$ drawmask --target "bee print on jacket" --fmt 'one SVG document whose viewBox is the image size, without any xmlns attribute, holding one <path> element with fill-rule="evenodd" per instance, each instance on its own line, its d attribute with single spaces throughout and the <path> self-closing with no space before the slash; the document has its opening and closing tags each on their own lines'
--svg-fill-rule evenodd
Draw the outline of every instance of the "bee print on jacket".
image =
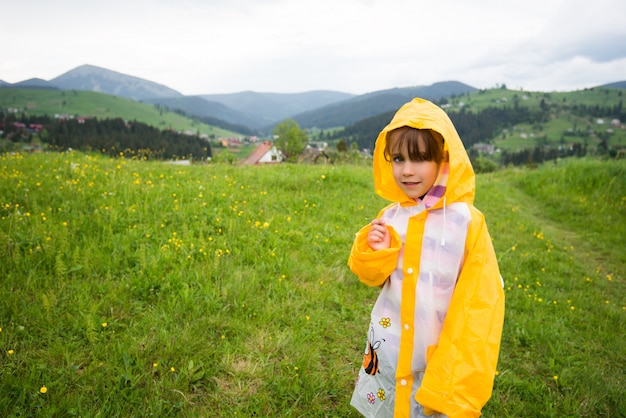
<svg viewBox="0 0 626 418">
<path fill-rule="evenodd" d="M 376 341 L 374 334 L 374 328 L 375 327 L 371 326 L 370 331 L 370 336 L 368 340 L 366 350 L 364 356 L 363 367 L 366 373 L 370 375 L 374 375 L 379 373 L 378 361 L 378 357 L 376 351 L 385 340 L 383 339 Z"/>
</svg>

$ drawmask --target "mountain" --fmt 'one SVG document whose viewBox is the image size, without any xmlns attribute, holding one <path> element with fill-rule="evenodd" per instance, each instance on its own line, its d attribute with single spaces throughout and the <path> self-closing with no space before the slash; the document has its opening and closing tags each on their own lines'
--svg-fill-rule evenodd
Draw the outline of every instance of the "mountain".
<svg viewBox="0 0 626 418">
<path fill-rule="evenodd" d="M 273 124 L 296 114 L 309 111 L 356 97 L 352 94 L 334 91 L 319 90 L 300 93 L 267 93 L 248 91 L 230 94 L 208 94 L 199 96 L 206 100 L 220 103 L 244 114 L 258 121 L 258 126 Z"/>
<path fill-rule="evenodd" d="M 48 89 L 55 90 L 59 89 L 48 81 L 38 78 L 33 78 L 31 79 L 25 80 L 17 83 L 13 83 L 13 84 L 0 81 L 0 88 L 12 88 L 35 89 Z"/>
<path fill-rule="evenodd" d="M 160 84 L 91 65 L 82 65 L 55 78 L 49 81 L 51 84 L 63 90 L 82 90 L 99 92 L 140 101 L 150 98 L 177 97 L 182 97 L 182 94 L 170 88 Z"/>
<path fill-rule="evenodd" d="M 154 98 L 144 100 L 145 102 L 163 106 L 174 111 L 179 111 L 191 117 L 204 118 L 212 118 L 221 120 L 234 125 L 242 125 L 251 128 L 262 126 L 262 121 L 254 117 L 254 115 L 249 115 L 230 108 L 221 103 L 206 100 L 198 96 L 183 96 L 172 98 Z M 232 129 L 231 127 L 222 127 Z"/>
<path fill-rule="evenodd" d="M 427 99 L 432 101 L 450 97 L 457 96 L 476 91 L 477 89 L 468 85 L 454 81 L 448 81 L 435 83 L 429 86 L 420 86 L 382 90 L 362 95 L 340 102 L 328 105 L 317 109 L 292 116 L 301 127 L 311 128 L 309 127 L 328 128 L 346 126 L 369 117 L 396 110 L 403 104 L 416 97 Z"/>
<path fill-rule="evenodd" d="M 186 96 L 164 85 L 91 65 L 83 65 L 67 72 L 49 81 L 33 79 L 13 84 L 0 81 L 0 89 L 8 87 L 38 89 L 87 90 L 150 103 L 171 109 L 211 124 L 231 130 L 235 127 L 244 127 L 248 130 L 270 132 L 275 124 L 288 118 L 295 119 L 302 128 L 316 127 L 324 129 L 348 126 L 370 117 L 397 110 L 400 106 L 416 96 L 431 100 L 449 99 L 477 91 L 474 87 L 455 81 L 438 82 L 431 85 L 388 89 L 355 96 L 347 93 L 323 90 L 300 93 L 263 93 L 250 91 L 228 94 L 209 94 Z M 601 87 L 626 88 L 625 81 L 605 85 Z"/>
<path fill-rule="evenodd" d="M 48 84 L 63 90 L 84 90 L 104 93 L 163 106 L 173 110 L 179 110 L 190 116 L 201 118 L 212 118 L 222 120 L 230 124 L 256 128 L 274 124 L 293 115 L 354 97 L 352 94 L 332 91 L 315 91 L 291 94 L 244 92 L 229 94 L 213 94 L 190 96 L 185 96 L 178 92 L 163 85 L 106 69 L 90 65 L 82 65 L 51 80 Z M 23 87 L 30 88 L 35 86 Z"/>
<path fill-rule="evenodd" d="M 143 101 L 168 108 L 196 118 L 214 122 L 224 121 L 227 129 L 237 126 L 270 132 L 275 124 L 288 118 L 293 118 L 303 127 L 317 127 L 324 128 L 346 126 L 365 118 L 396 109 L 402 104 L 417 96 L 433 100 L 466 93 L 477 89 L 454 81 L 436 83 L 430 86 L 424 86 L 390 89 L 357 96 L 343 92 L 322 90 L 299 93 L 263 93 L 250 91 L 228 94 L 208 94 L 192 96 L 186 96 L 164 85 L 92 65 L 82 65 L 49 81 L 33 79 L 14 84 L 0 84 L 0 87 L 36 88 L 57 88 L 63 90 L 90 91 L 103 93 L 138 101 Z"/>
<path fill-rule="evenodd" d="M 617 88 L 626 89 L 626 81 L 619 81 L 621 82 L 617 82 L 606 84 L 599 87 L 613 88 Z"/>
</svg>

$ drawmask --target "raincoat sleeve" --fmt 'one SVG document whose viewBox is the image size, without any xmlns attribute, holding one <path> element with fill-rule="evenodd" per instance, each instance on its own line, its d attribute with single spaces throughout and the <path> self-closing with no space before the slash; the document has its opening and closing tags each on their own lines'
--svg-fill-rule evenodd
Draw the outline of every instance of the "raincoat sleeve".
<svg viewBox="0 0 626 418">
<path fill-rule="evenodd" d="M 367 235 L 371 225 L 367 225 L 360 230 L 356 236 L 353 244 L 348 262 L 350 268 L 358 277 L 361 282 L 370 286 L 378 286 L 382 285 L 396 268 L 398 257 L 402 244 L 399 236 L 393 227 L 386 225 L 387 228 L 391 235 L 391 240 L 390 247 L 384 250 L 374 251 L 370 248 L 367 242 Z"/>
<path fill-rule="evenodd" d="M 430 409 L 444 414 L 451 418 L 479 417 L 483 406 L 491 396 L 499 352 L 504 316 L 504 299 L 503 284 L 499 271 L 493 246 L 482 214 L 474 209 L 466 243 L 465 258 L 440 336 L 438 345 L 429 351 L 424 378 L 415 398 L 420 404 Z"/>
</svg>

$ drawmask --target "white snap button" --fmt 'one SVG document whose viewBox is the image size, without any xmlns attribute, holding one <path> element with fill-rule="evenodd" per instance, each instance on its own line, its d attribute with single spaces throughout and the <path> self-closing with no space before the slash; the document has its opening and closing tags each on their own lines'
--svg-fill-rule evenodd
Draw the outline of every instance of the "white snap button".
<svg viewBox="0 0 626 418">
<path fill-rule="evenodd" d="M 413 273 L 413 269 L 412 268 L 408 268 L 407 271 L 408 274 L 412 274 Z"/>
<path fill-rule="evenodd" d="M 407 382 L 405 379 L 402 379 L 401 382 L 400 382 L 402 386 L 406 386 Z"/>
<path fill-rule="evenodd" d="M 404 327 L 405 330 L 409 330 L 409 325 L 407 324 L 405 324 Z"/>
</svg>

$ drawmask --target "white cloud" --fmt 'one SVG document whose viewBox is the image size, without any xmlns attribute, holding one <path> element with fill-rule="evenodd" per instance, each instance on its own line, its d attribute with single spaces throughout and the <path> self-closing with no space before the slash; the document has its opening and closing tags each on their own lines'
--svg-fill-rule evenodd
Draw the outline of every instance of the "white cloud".
<svg viewBox="0 0 626 418">
<path fill-rule="evenodd" d="M 23 0 L 3 5 L 3 19 L 0 36 L 11 41 L 3 45 L 3 59 L 0 63 L 0 80 L 15 82 L 34 77 L 50 79 L 83 64 L 91 64 L 161 83 L 186 94 L 221 93 L 245 90 L 287 92 L 327 89 L 361 93 L 387 88 L 429 84 L 445 80 L 457 80 L 482 88 L 504 83 L 509 86 L 550 90 L 576 89 L 626 79 L 626 7 L 621 0 L 597 0 L 593 2 L 578 0 L 529 1 L 517 4 L 492 0 L 432 2 L 420 0 L 264 0 L 155 0 L 112 0 L 102 3 L 67 0 Z"/>
</svg>

